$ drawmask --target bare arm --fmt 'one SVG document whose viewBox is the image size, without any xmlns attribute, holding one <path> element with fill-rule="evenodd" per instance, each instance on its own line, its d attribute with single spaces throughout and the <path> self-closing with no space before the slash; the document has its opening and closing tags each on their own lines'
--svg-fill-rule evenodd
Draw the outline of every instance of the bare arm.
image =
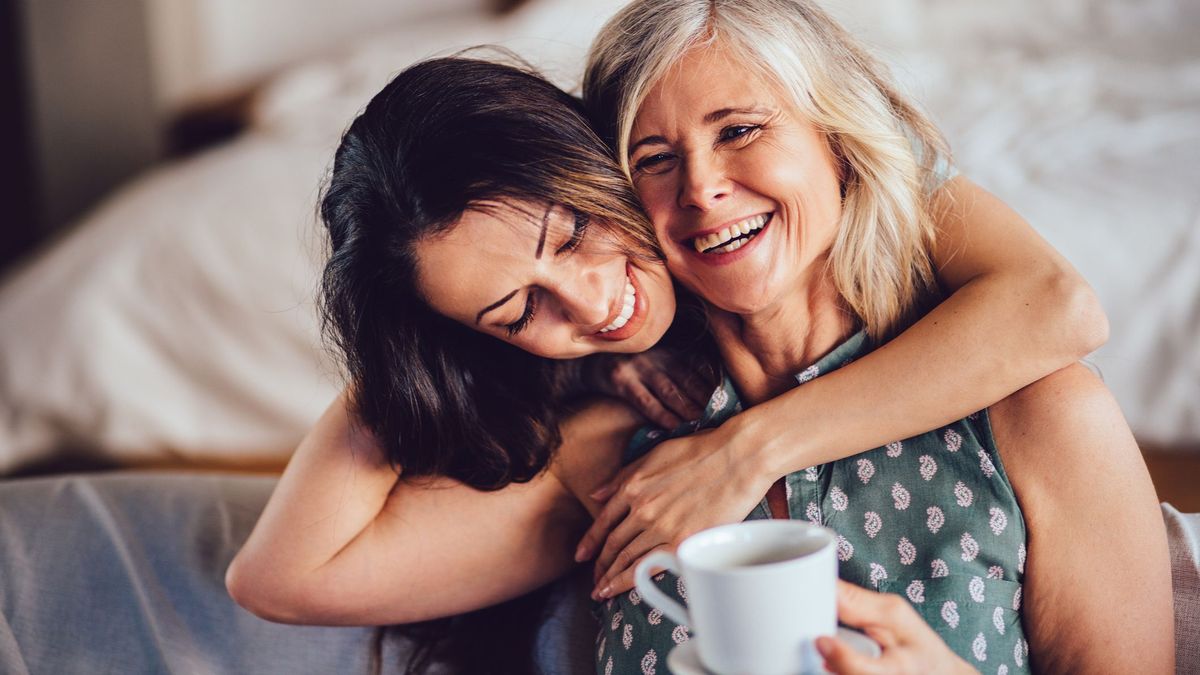
<svg viewBox="0 0 1200 675">
<path fill-rule="evenodd" d="M 353 423 L 342 395 L 330 407 L 296 451 L 252 533 L 227 572 L 226 585 L 236 601 L 262 617 L 281 622 L 350 625 L 408 623 L 464 612 L 515 597 L 560 576 L 571 564 L 571 548 L 590 517 L 576 494 L 585 493 L 616 468 L 623 440 L 637 420 L 621 406 L 603 402 L 575 416 L 563 426 L 564 444 L 554 465 L 526 484 L 514 484 L 495 492 L 481 492 L 446 478 L 400 482 L 370 432 Z"/>
<path fill-rule="evenodd" d="M 1167 538 L 1155 491 L 1140 452 L 1114 399 L 1102 383 L 1082 366 L 1074 365 L 1039 381 L 989 409 L 997 446 L 1028 526 L 1028 549 L 1023 596 L 1023 623 L 1028 634 L 1032 664 L 1042 673 L 1174 673 L 1172 593 Z"/>
<path fill-rule="evenodd" d="M 856 362 L 775 398 L 736 418 L 729 432 L 736 444 L 741 437 L 748 448 L 755 448 L 773 480 L 788 473 L 850 455 L 935 428 L 980 410 L 1042 377 L 1071 364 L 1102 345 L 1107 338 L 1107 321 L 1092 290 L 1071 265 L 1005 204 L 962 176 L 949 181 L 936 195 L 935 206 L 939 232 L 934 258 L 940 283 L 952 292 L 943 302 L 901 334 Z"/>
<path fill-rule="evenodd" d="M 939 232 L 934 258 L 941 285 L 953 293 L 903 333 L 857 361 L 751 408 L 710 433 L 664 442 L 639 464 L 624 470 L 600 498 L 612 497 L 580 544 L 579 559 L 598 554 L 599 590 L 609 585 L 613 594 L 632 587 L 632 566 L 646 553 L 659 546 L 673 547 L 693 532 L 715 525 L 743 519 L 775 480 L 793 471 L 839 459 L 935 428 L 983 408 L 1090 353 L 1107 339 L 1107 322 L 1092 290 L 1073 268 L 1014 211 L 961 175 L 937 190 L 934 208 Z"/>
</svg>

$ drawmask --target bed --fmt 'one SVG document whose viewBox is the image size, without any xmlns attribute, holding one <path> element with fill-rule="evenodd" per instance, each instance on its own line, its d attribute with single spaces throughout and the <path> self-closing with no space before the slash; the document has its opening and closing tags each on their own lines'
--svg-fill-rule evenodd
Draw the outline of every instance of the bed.
<svg viewBox="0 0 1200 675">
<path fill-rule="evenodd" d="M 483 43 L 502 44 L 528 59 L 566 88 L 577 88 L 585 48 L 601 22 L 623 3 L 617 0 L 531 0 L 500 16 L 484 9 L 422 20 L 347 44 L 340 52 L 288 68 L 256 91 L 247 111 L 247 129 L 236 138 L 197 155 L 157 168 L 118 190 L 57 241 L 8 274 L 0 287 L 0 476 L 55 475 L 0 481 L 4 571 L 21 568 L 26 589 L 47 589 L 49 571 L 38 577 L 38 546 L 62 556 L 72 549 L 51 535 L 53 507 L 80 514 L 108 513 L 79 535 L 102 550 L 126 550 L 124 557 L 96 553 L 98 561 L 127 560 L 151 529 L 112 526 L 150 496 L 139 487 L 158 480 L 169 493 L 209 488 L 209 507 L 179 506 L 178 521 L 207 526 L 236 503 L 243 516 L 223 534 L 226 554 L 269 493 L 270 476 L 246 476 L 247 471 L 275 471 L 341 386 L 339 368 L 321 341 L 312 302 L 324 245 L 314 216 L 315 200 L 341 129 L 392 73 L 417 59 Z M 1110 342 L 1090 357 L 1118 398 L 1139 441 L 1188 462 L 1200 458 L 1200 46 L 1200 5 L 1184 0 L 967 3 L 944 0 L 900 0 L 886 4 L 836 0 L 825 4 L 876 49 L 947 133 L 961 171 L 1011 204 L 1080 269 L 1099 294 L 1112 326 Z M 0 584 L 7 631 L 0 629 L 0 668 L 7 672 L 123 672 L 120 657 L 101 669 L 31 653 L 25 642 L 38 623 L 12 623 L 19 600 Z M 158 640 L 133 670 L 173 672 L 272 672 L 272 668 L 179 656 L 211 653 L 217 646 Z M 215 552 L 175 551 L 186 562 L 210 555 L 188 592 L 207 601 L 223 593 Z M 132 582 L 160 574 L 129 566 L 129 573 L 96 582 L 152 604 L 155 598 Z M 1195 520 L 1175 512 L 1182 569 L 1194 578 Z M 215 600 L 203 622 L 250 620 Z M 64 475 L 78 468 L 125 468 L 119 475 Z M 176 632 L 156 630 L 141 635 L 193 634 L 192 625 L 180 618 Z M 142 471 L 162 467 L 205 473 L 163 474 Z M 324 672 L 313 662 L 288 672 Z M 350 630 L 334 640 L 360 640 L 366 638 Z M 55 574 L 100 574 L 85 568 Z M 1189 621 L 1200 623 L 1195 602 Z"/>
</svg>

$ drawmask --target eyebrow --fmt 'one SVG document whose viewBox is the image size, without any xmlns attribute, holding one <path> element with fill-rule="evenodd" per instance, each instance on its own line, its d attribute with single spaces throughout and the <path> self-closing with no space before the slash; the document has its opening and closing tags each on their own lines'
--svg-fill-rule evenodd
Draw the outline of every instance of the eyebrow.
<svg viewBox="0 0 1200 675">
<path fill-rule="evenodd" d="M 535 259 L 540 259 L 543 253 L 548 230 L 549 220 L 554 205 L 550 204 L 543 215 L 540 233 L 538 243 L 535 254 Z M 521 289 L 514 289 L 502 298 L 482 309 L 477 315 L 475 324 L 478 325 L 484 315 L 508 302 Z"/>
<path fill-rule="evenodd" d="M 762 108 L 750 107 L 748 108 L 724 108 L 711 112 L 704 116 L 703 120 L 707 123 L 712 123 L 734 114 L 752 114 L 761 115 L 768 114 L 772 111 Z"/>
<path fill-rule="evenodd" d="M 550 204 L 547 209 L 542 218 L 541 231 L 540 231 L 538 243 L 535 254 L 535 259 L 540 259 L 542 256 L 545 244 L 551 212 L 554 205 Z"/>
<path fill-rule="evenodd" d="M 511 298 L 515 296 L 519 289 L 515 289 L 499 300 L 489 305 L 480 311 L 477 315 L 475 323 L 478 325 L 484 315 L 508 302 Z"/>
<path fill-rule="evenodd" d="M 721 120 L 731 115 L 738 114 L 766 115 L 771 113 L 769 109 L 753 107 L 739 107 L 737 108 L 724 108 L 713 111 L 707 114 L 703 117 L 703 121 L 707 124 L 711 124 Z M 631 145 L 628 153 L 631 157 L 635 151 L 643 145 L 652 144 L 668 144 L 667 140 L 661 135 L 652 135 L 641 139 Z"/>
<path fill-rule="evenodd" d="M 657 135 L 642 138 L 630 146 L 628 153 L 631 157 L 637 149 L 644 145 L 653 144 L 667 144 L 666 140 L 663 136 Z"/>
</svg>

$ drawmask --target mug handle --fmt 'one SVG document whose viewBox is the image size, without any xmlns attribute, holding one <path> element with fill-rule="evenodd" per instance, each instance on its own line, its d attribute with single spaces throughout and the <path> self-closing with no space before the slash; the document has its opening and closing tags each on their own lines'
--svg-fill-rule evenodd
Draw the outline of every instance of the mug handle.
<svg viewBox="0 0 1200 675">
<path fill-rule="evenodd" d="M 635 570 L 635 585 L 637 589 L 650 604 L 659 609 L 669 618 L 676 623 L 691 627 L 692 623 L 686 609 L 657 588 L 650 578 L 650 571 L 652 567 L 661 567 L 680 575 L 680 566 L 678 560 L 673 554 L 663 551 L 658 551 L 650 554 L 638 564 Z"/>
</svg>

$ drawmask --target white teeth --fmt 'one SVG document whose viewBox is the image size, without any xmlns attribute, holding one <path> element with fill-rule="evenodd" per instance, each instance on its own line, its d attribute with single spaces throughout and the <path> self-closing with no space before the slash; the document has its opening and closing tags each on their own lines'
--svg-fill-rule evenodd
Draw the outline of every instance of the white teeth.
<svg viewBox="0 0 1200 675">
<path fill-rule="evenodd" d="M 762 229 L 770 217 L 769 213 L 750 217 L 718 232 L 708 235 L 697 237 L 693 240 L 693 246 L 700 253 L 725 253 L 736 250 L 746 243 L 750 239 L 740 240 L 728 246 L 721 246 L 732 239 Z"/>
<path fill-rule="evenodd" d="M 617 317 L 608 325 L 601 329 L 599 333 L 605 333 L 622 328 L 628 321 L 631 317 L 634 311 L 636 296 L 636 291 L 630 279 L 627 277 L 625 290 L 623 300 L 623 306 Z"/>
</svg>

